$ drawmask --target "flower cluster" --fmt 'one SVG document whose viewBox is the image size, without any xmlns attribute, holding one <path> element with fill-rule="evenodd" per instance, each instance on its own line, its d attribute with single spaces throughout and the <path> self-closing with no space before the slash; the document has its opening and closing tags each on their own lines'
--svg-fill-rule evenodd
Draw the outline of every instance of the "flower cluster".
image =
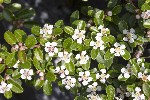
<svg viewBox="0 0 150 100">
<path fill-rule="evenodd" d="M 93 46 L 93 50 L 94 49 L 100 48 L 100 50 L 104 50 L 105 46 L 104 48 L 104 43 L 102 39 L 102 34 L 101 33 L 97 33 L 97 34 L 96 38 L 95 36 L 96 42 L 92 41 L 90 42 L 90 46 Z"/>
<path fill-rule="evenodd" d="M 124 100 L 125 97 L 130 97 L 131 95 L 131 93 L 130 92 L 126 92 L 126 90 L 124 90 L 120 85 L 120 88 L 117 88 L 116 91 L 117 95 L 116 93 L 117 96 L 114 98 L 117 100 Z"/>
<path fill-rule="evenodd" d="M 24 79 L 31 80 L 33 78 L 31 77 L 33 74 L 33 69 L 22 69 L 20 70 L 21 76 L 21 78 Z"/>
<path fill-rule="evenodd" d="M 11 87 L 12 89 L 12 84 L 8 84 L 3 81 L 2 81 L 0 85 L 0 93 L 5 93 L 6 91 L 10 91 Z"/>
<path fill-rule="evenodd" d="M 114 45 L 115 48 L 111 48 L 110 51 L 110 52 L 116 56 L 124 55 L 125 53 L 124 49 L 126 48 L 125 45 L 121 44 L 120 44 L 116 42 Z"/>
<path fill-rule="evenodd" d="M 150 10 L 146 10 L 148 11 L 142 12 L 141 17 L 144 19 L 149 19 L 150 17 Z"/>
<path fill-rule="evenodd" d="M 122 68 L 121 71 L 123 75 L 123 77 L 128 79 L 132 73 L 132 72 L 130 64 L 127 64 L 126 68 Z"/>
<path fill-rule="evenodd" d="M 110 75 L 108 74 L 106 74 L 106 69 L 102 69 L 100 70 L 101 74 L 97 73 L 96 75 L 96 79 L 99 79 L 100 81 L 100 82 L 105 84 L 107 77 L 108 79 Z"/>
<path fill-rule="evenodd" d="M 145 98 L 144 94 L 141 93 L 141 89 L 138 87 L 136 87 L 135 90 L 135 92 L 132 92 L 132 96 L 134 99 L 132 100 L 145 100 Z"/>
<path fill-rule="evenodd" d="M 43 28 L 41 29 L 40 30 L 40 34 L 45 38 L 49 38 L 53 31 L 53 25 L 45 24 Z"/>
<path fill-rule="evenodd" d="M 137 35 L 135 35 L 135 31 L 132 27 L 130 30 L 130 31 L 125 29 L 124 31 L 123 29 L 123 34 L 125 34 L 127 36 L 122 39 L 125 41 L 129 41 L 129 43 L 134 43 L 134 40 L 137 39 Z"/>
<path fill-rule="evenodd" d="M 45 43 L 45 50 L 48 54 L 51 58 L 52 57 L 57 53 L 58 53 L 57 43 L 55 42 L 49 42 Z"/>
<path fill-rule="evenodd" d="M 69 71 L 67 70 L 65 66 L 61 65 L 63 66 L 57 67 L 56 66 L 55 73 L 61 74 L 60 75 L 61 78 L 65 78 L 67 74 L 68 75 L 69 75 Z"/>
<path fill-rule="evenodd" d="M 81 54 L 77 54 L 75 58 L 80 61 L 78 62 L 81 64 L 86 64 L 89 59 L 89 57 L 90 56 L 86 55 L 86 51 L 82 51 Z"/>
<path fill-rule="evenodd" d="M 84 38 L 85 40 L 85 35 L 86 31 L 84 30 L 75 29 L 74 34 L 73 36 L 72 34 L 72 38 L 75 40 L 77 40 L 77 43 L 81 44 L 82 43 L 83 43 Z"/>
<path fill-rule="evenodd" d="M 66 51 L 62 52 L 60 52 L 58 53 L 58 57 L 61 57 L 59 58 L 65 62 L 65 63 L 69 63 L 70 62 L 70 58 L 72 54 L 73 53 L 69 53 Z"/>
<path fill-rule="evenodd" d="M 88 87 L 86 91 L 88 92 L 92 92 L 101 91 L 101 87 L 100 85 L 99 87 L 97 82 L 95 82 L 91 85 L 88 85 Z"/>
<path fill-rule="evenodd" d="M 79 72 L 79 76 L 80 76 L 78 79 L 78 81 L 82 81 L 83 86 L 89 85 L 87 84 L 92 81 L 92 79 L 94 78 L 90 77 L 90 72 L 88 71 L 84 71 L 86 72 Z"/>
<path fill-rule="evenodd" d="M 69 89 L 74 87 L 76 82 L 76 79 L 71 77 L 72 76 L 67 76 L 66 78 L 62 80 L 62 84 L 66 86 L 65 87 L 68 91 Z"/>
</svg>

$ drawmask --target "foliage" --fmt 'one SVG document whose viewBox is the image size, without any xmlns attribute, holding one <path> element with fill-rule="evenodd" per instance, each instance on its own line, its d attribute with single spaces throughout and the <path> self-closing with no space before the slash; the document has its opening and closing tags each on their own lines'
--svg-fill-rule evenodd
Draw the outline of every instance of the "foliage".
<svg viewBox="0 0 150 100">
<path fill-rule="evenodd" d="M 124 3 L 118 0 L 109 0 L 106 8 L 102 10 L 88 6 L 81 7 L 81 11 L 76 10 L 72 13 L 70 19 L 70 26 L 66 26 L 62 20 L 58 20 L 54 25 L 46 24 L 42 27 L 35 25 L 37 24 L 26 25 L 35 14 L 34 8 L 22 8 L 21 4 L 16 3 L 12 3 L 8 0 L 0 0 L 2 6 L 5 2 L 7 5 L 0 14 L 0 20 L 5 20 L 9 22 L 14 22 L 14 31 L 7 30 L 4 34 L 4 38 L 9 45 L 0 45 L 0 92 L 8 99 L 13 96 L 12 92 L 17 93 L 23 93 L 22 82 L 24 79 L 27 84 L 29 83 L 37 89 L 43 88 L 43 92 L 47 95 L 50 95 L 52 91 L 52 83 L 56 81 L 63 91 L 70 91 L 74 96 L 75 100 L 115 100 L 113 99 L 121 100 L 128 98 L 136 100 L 148 100 L 150 97 L 150 63 L 144 60 L 148 57 L 143 57 L 142 54 L 145 50 L 144 45 L 150 42 L 149 34 L 150 24 L 150 0 L 138 0 L 138 6 L 133 3 L 132 1 L 128 0 Z M 31 26 L 31 33 L 29 36 L 24 30 L 18 29 L 23 26 Z M 126 65 L 122 63 L 126 61 Z"/>
</svg>

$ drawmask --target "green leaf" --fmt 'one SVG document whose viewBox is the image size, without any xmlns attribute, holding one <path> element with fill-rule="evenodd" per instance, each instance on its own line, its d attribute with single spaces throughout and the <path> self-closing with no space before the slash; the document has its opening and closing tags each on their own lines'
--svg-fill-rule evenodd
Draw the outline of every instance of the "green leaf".
<svg viewBox="0 0 150 100">
<path fill-rule="evenodd" d="M 46 79 L 50 82 L 55 82 L 56 78 L 55 74 L 49 71 L 46 75 Z"/>
<path fill-rule="evenodd" d="M 41 35 L 40 34 L 40 29 L 42 29 L 38 26 L 36 26 L 34 25 L 31 29 L 31 33 L 37 36 Z"/>
<path fill-rule="evenodd" d="M 104 11 L 102 10 L 98 10 L 100 11 L 96 12 L 94 16 L 95 18 L 100 20 L 100 21 L 104 19 Z"/>
<path fill-rule="evenodd" d="M 5 68 L 5 64 L 0 64 L 0 73 L 2 73 L 3 72 Z"/>
<path fill-rule="evenodd" d="M 8 55 L 5 60 L 6 65 L 8 65 L 10 67 L 14 66 L 17 60 L 16 59 L 16 54 L 15 53 L 12 53 L 8 54 Z"/>
<path fill-rule="evenodd" d="M 90 66 L 90 59 L 89 62 L 88 60 L 86 64 L 82 64 L 82 68 L 85 70 L 89 70 Z"/>
<path fill-rule="evenodd" d="M 3 2 L 3 0 L 0 0 L 0 4 L 4 3 Z"/>
<path fill-rule="evenodd" d="M 108 100 L 114 100 L 115 93 L 115 89 L 112 85 L 108 85 L 106 88 L 106 92 L 107 94 Z"/>
<path fill-rule="evenodd" d="M 128 29 L 127 23 L 126 22 L 122 20 L 122 21 L 119 22 L 118 25 L 120 32 L 123 32 L 124 29 Z"/>
<path fill-rule="evenodd" d="M 34 16 L 35 16 L 35 12 L 33 8 L 27 8 L 20 11 L 20 12 L 16 14 L 17 19 L 28 19 Z"/>
<path fill-rule="evenodd" d="M 122 6 L 119 5 L 115 6 L 112 10 L 112 14 L 115 15 L 119 14 L 121 12 L 122 8 Z"/>
<path fill-rule="evenodd" d="M 63 32 L 64 31 L 60 28 L 56 28 L 54 29 L 53 30 L 53 35 L 57 35 L 55 36 L 62 34 Z"/>
<path fill-rule="evenodd" d="M 10 91 L 6 91 L 4 94 L 4 96 L 8 99 L 12 98 L 12 92 Z"/>
<path fill-rule="evenodd" d="M 25 51 L 18 51 L 18 59 L 21 60 L 19 61 L 23 63 L 27 60 Z"/>
<path fill-rule="evenodd" d="M 51 95 L 52 90 L 52 86 L 50 82 L 47 80 L 44 82 L 43 88 L 43 92 L 47 95 Z"/>
<path fill-rule="evenodd" d="M 19 83 L 12 79 L 9 79 L 8 82 L 12 84 L 12 86 L 11 90 L 16 93 L 22 93 L 23 91 L 23 89 Z"/>
<path fill-rule="evenodd" d="M 20 73 L 17 68 L 12 74 L 12 77 L 16 79 L 20 78 Z"/>
<path fill-rule="evenodd" d="M 77 10 L 73 12 L 70 17 L 70 23 L 74 22 L 74 21 L 79 19 L 79 11 Z"/>
<path fill-rule="evenodd" d="M 81 96 L 77 96 L 76 95 L 75 100 L 87 100 L 85 97 Z"/>
<path fill-rule="evenodd" d="M 114 57 L 113 53 L 112 55 L 110 51 L 111 50 L 107 50 L 106 54 L 104 55 L 104 59 L 107 60 L 108 60 Z"/>
<path fill-rule="evenodd" d="M 64 40 L 63 44 L 63 48 L 70 50 L 70 48 L 72 44 L 73 40 L 70 38 L 68 38 Z"/>
<path fill-rule="evenodd" d="M 37 90 L 38 90 L 43 86 L 44 80 L 36 79 L 38 80 L 36 80 L 34 85 Z"/>
<path fill-rule="evenodd" d="M 107 67 L 103 64 L 99 63 L 98 66 L 99 70 L 104 69 Z"/>
<path fill-rule="evenodd" d="M 34 54 L 35 58 L 39 61 L 43 61 L 43 52 L 40 48 L 36 48 L 35 50 L 34 48 Z"/>
<path fill-rule="evenodd" d="M 6 7 L 12 12 L 16 12 L 20 10 L 21 8 L 21 4 L 17 3 L 13 3 L 10 5 Z"/>
<path fill-rule="evenodd" d="M 34 55 L 33 60 L 33 64 L 37 70 L 42 70 L 41 64 L 40 63 L 36 58 Z"/>
<path fill-rule="evenodd" d="M 149 19 L 147 20 L 143 23 L 143 26 L 146 28 L 150 28 L 150 19 Z"/>
<path fill-rule="evenodd" d="M 116 41 L 115 37 L 111 35 L 110 36 L 109 34 L 108 39 L 111 44 L 114 44 Z"/>
<path fill-rule="evenodd" d="M 85 21 L 81 20 L 75 20 L 72 24 L 73 27 L 79 29 L 80 30 L 84 30 L 86 26 L 86 25 Z"/>
<path fill-rule="evenodd" d="M 98 49 L 92 49 L 91 52 L 91 57 L 94 61 L 95 60 L 98 54 Z"/>
<path fill-rule="evenodd" d="M 132 13 L 135 13 L 135 9 L 136 9 L 134 5 L 130 3 L 127 3 L 125 6 L 126 10 Z"/>
<path fill-rule="evenodd" d="M 18 29 L 14 31 L 14 34 L 17 40 L 17 42 L 23 42 L 26 35 L 26 33 L 22 30 Z"/>
<path fill-rule="evenodd" d="M 65 26 L 64 29 L 64 30 L 67 34 L 72 35 L 74 34 L 74 29 L 73 28 L 69 26 Z"/>
<path fill-rule="evenodd" d="M 138 72 L 140 71 L 140 67 L 137 65 L 133 64 L 131 68 L 134 75 L 137 76 Z"/>
<path fill-rule="evenodd" d="M 3 16 L 5 20 L 9 21 L 13 21 L 15 18 L 13 17 L 15 17 L 13 13 L 8 9 L 4 9 L 3 12 Z"/>
<path fill-rule="evenodd" d="M 29 69 L 31 68 L 31 61 L 25 61 L 24 63 L 20 63 L 20 65 L 22 68 Z"/>
<path fill-rule="evenodd" d="M 128 21 L 129 21 L 129 26 L 132 27 L 135 25 L 136 21 L 135 15 L 131 15 Z"/>
<path fill-rule="evenodd" d="M 90 31 L 97 32 L 99 32 L 99 29 L 97 27 L 91 26 L 90 29 Z"/>
<path fill-rule="evenodd" d="M 66 67 L 66 68 L 69 72 L 70 74 L 74 74 L 75 72 L 75 66 L 73 62 L 71 60 L 69 63 L 65 63 Z"/>
<path fill-rule="evenodd" d="M 118 0 L 109 0 L 107 7 L 110 8 L 112 8 L 117 4 Z"/>
<path fill-rule="evenodd" d="M 125 51 L 124 49 L 125 54 L 121 56 L 126 60 L 129 60 L 131 57 L 130 53 L 125 49 Z"/>
<path fill-rule="evenodd" d="M 4 34 L 4 39 L 5 39 L 7 43 L 11 45 L 16 44 L 17 41 L 13 33 L 9 31 L 6 31 Z"/>
<path fill-rule="evenodd" d="M 98 18 L 94 18 L 94 23 L 97 25 L 95 26 L 103 25 L 103 19 Z"/>
<path fill-rule="evenodd" d="M 134 92 L 135 84 L 131 84 L 133 85 L 127 85 L 127 91 L 132 92 Z"/>
<path fill-rule="evenodd" d="M 121 74 L 118 76 L 118 80 L 121 81 L 126 81 L 128 79 L 126 78 Z"/>
<path fill-rule="evenodd" d="M 141 7 L 145 2 L 145 0 L 138 0 L 138 7 L 141 8 Z"/>
<path fill-rule="evenodd" d="M 142 88 L 143 91 L 145 95 L 149 98 L 150 96 L 150 85 L 147 83 L 143 83 Z"/>
<path fill-rule="evenodd" d="M 54 26 L 58 28 L 60 28 L 64 26 L 64 24 L 63 20 L 58 20 L 55 24 Z"/>
<path fill-rule="evenodd" d="M 141 8 L 141 10 L 146 11 L 144 10 L 149 10 L 150 8 L 150 4 L 146 3 L 144 3 Z"/>
<path fill-rule="evenodd" d="M 98 63 L 104 63 L 105 61 L 103 55 L 104 57 L 104 53 L 101 51 L 99 51 L 97 56 L 96 59 Z"/>
<path fill-rule="evenodd" d="M 25 43 L 25 45 L 29 48 L 33 47 L 37 42 L 35 37 L 31 35 L 29 35 L 26 40 Z"/>
<path fill-rule="evenodd" d="M 11 3 L 11 0 L 4 0 L 4 3 L 8 4 Z"/>
</svg>

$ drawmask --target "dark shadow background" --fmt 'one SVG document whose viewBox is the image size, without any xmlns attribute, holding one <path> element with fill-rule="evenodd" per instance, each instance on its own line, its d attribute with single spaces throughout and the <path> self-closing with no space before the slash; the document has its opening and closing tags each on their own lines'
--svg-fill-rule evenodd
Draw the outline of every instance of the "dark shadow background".
<svg viewBox="0 0 150 100">
<path fill-rule="evenodd" d="M 34 20 L 38 22 L 42 28 L 42 26 L 45 22 L 46 23 L 54 24 L 57 20 L 61 20 L 60 19 L 64 21 L 65 25 L 69 25 L 70 24 L 69 19 L 70 16 L 73 11 L 78 10 L 84 5 L 89 5 L 93 7 L 103 9 L 108 4 L 105 2 L 109 0 L 89 0 L 88 2 L 84 2 L 81 0 L 11 0 L 14 2 L 19 2 L 22 4 L 26 7 L 32 7 L 34 8 L 36 12 L 36 17 L 35 15 Z M 24 92 L 21 94 L 13 94 L 13 98 L 9 100 L 73 100 L 73 96 L 68 92 L 61 92 L 56 83 L 53 84 L 53 89 L 52 94 L 51 96 L 47 96 L 43 94 L 42 90 L 35 90 L 34 87 L 27 86 L 27 85 L 23 83 Z M 11 25 L 5 21 L 0 21 L 0 43 L 5 43 L 3 36 L 4 32 L 11 28 Z M 150 45 L 146 48 L 148 48 L 144 53 L 144 55 L 150 55 Z M 0 94 L 0 100 L 6 100 L 3 96 L 3 94 Z M 30 32 L 28 29 L 25 29 L 26 32 L 29 32 L 28 34 L 30 34 Z M 121 0 L 123 1 L 125 0 Z"/>
</svg>

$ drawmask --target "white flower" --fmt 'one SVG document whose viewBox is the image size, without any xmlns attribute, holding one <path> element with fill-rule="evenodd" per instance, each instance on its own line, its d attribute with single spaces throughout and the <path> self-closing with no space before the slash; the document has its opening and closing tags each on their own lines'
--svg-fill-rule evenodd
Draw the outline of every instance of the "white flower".
<svg viewBox="0 0 150 100">
<path fill-rule="evenodd" d="M 86 51 L 82 51 L 81 54 L 77 54 L 75 58 L 78 60 L 79 59 L 80 60 L 79 63 L 82 64 L 86 64 L 89 59 L 89 57 L 90 56 L 86 55 Z"/>
<path fill-rule="evenodd" d="M 96 38 L 95 36 L 96 40 L 99 40 L 99 38 L 105 35 L 106 37 L 108 33 L 109 35 L 110 31 L 108 28 L 104 28 L 104 27 L 105 26 L 101 25 L 97 28 L 101 31 L 98 33 L 97 34 Z"/>
<path fill-rule="evenodd" d="M 115 48 L 111 48 L 110 51 L 112 54 L 113 52 L 115 56 L 125 55 L 123 54 L 125 54 L 124 49 L 126 48 L 125 45 L 121 44 L 120 44 L 116 42 L 115 45 L 114 43 Z"/>
<path fill-rule="evenodd" d="M 135 33 L 135 31 L 132 27 L 130 30 L 130 31 L 125 29 L 124 31 L 123 29 L 123 34 L 126 34 L 126 37 L 123 38 L 124 41 L 130 41 L 128 42 L 133 43 L 136 38 L 137 40 L 137 35 L 133 34 Z"/>
<path fill-rule="evenodd" d="M 76 79 L 71 77 L 72 76 L 67 76 L 66 78 L 62 80 L 62 84 L 64 84 L 66 89 L 69 90 L 69 89 L 74 87 L 76 82 Z"/>
<path fill-rule="evenodd" d="M 18 68 L 20 62 L 19 59 L 13 67 L 15 68 Z"/>
<path fill-rule="evenodd" d="M 88 85 L 88 87 L 86 91 L 88 92 L 92 92 L 101 91 L 101 86 L 97 86 L 98 84 L 99 83 L 95 82 L 91 85 Z"/>
<path fill-rule="evenodd" d="M 31 69 L 21 69 L 20 72 L 22 74 L 21 77 L 22 79 L 26 79 L 31 80 L 33 78 L 31 77 L 33 74 L 33 70 Z"/>
<path fill-rule="evenodd" d="M 40 30 L 40 34 L 42 34 L 44 38 L 48 38 L 51 33 L 52 35 L 53 29 L 53 25 L 51 25 L 45 24 L 43 28 L 41 29 Z"/>
<path fill-rule="evenodd" d="M 116 94 L 117 92 L 118 97 L 114 97 L 118 100 L 124 100 L 124 97 L 128 97 L 132 94 L 128 92 L 125 91 L 127 90 L 125 90 L 120 86 L 121 87 L 116 89 Z"/>
<path fill-rule="evenodd" d="M 92 81 L 92 79 L 94 78 L 90 77 L 90 72 L 88 71 L 84 71 L 86 72 L 79 72 L 79 76 L 81 76 L 77 79 L 80 81 L 82 81 L 82 83 L 84 86 L 88 85 L 88 83 Z"/>
<path fill-rule="evenodd" d="M 140 19 L 140 15 L 138 13 L 136 16 L 136 19 Z"/>
<path fill-rule="evenodd" d="M 104 50 L 105 46 L 104 48 L 104 43 L 100 38 L 100 40 L 95 42 L 93 41 L 90 42 L 90 46 L 93 46 L 93 50 L 94 49 L 100 48 L 100 50 Z"/>
<path fill-rule="evenodd" d="M 39 72 L 39 76 L 42 76 L 40 77 L 44 76 L 44 72 Z"/>
<path fill-rule="evenodd" d="M 85 32 L 87 31 L 83 30 L 75 29 L 74 34 L 73 36 L 72 34 L 72 38 L 75 40 L 77 40 L 77 43 L 81 44 L 85 38 Z"/>
<path fill-rule="evenodd" d="M 132 100 L 145 100 L 145 98 L 144 94 L 139 93 L 141 92 L 141 89 L 138 87 L 135 88 L 135 92 L 136 93 L 132 92 L 132 97 L 134 97 L 134 99 Z"/>
<path fill-rule="evenodd" d="M 131 68 L 130 63 L 129 65 L 128 63 L 126 67 L 128 68 L 122 68 L 121 71 L 123 75 L 123 77 L 128 78 L 130 77 L 130 74 L 132 74 L 131 70 L 132 72 Z"/>
<path fill-rule="evenodd" d="M 40 34 L 52 34 L 53 25 L 51 25 L 45 24 L 43 28 L 40 30 Z"/>
<path fill-rule="evenodd" d="M 0 64 L 2 62 L 3 58 L 0 58 Z"/>
<path fill-rule="evenodd" d="M 70 57 L 72 54 L 73 53 L 69 53 L 66 51 L 62 52 L 60 52 L 58 53 L 58 57 L 62 58 L 60 59 L 64 61 L 66 62 L 64 63 L 69 63 L 70 61 Z"/>
<path fill-rule="evenodd" d="M 150 81 L 150 75 L 146 75 L 146 73 L 139 72 L 138 74 L 138 78 L 139 78 L 146 82 L 149 81 Z"/>
<path fill-rule="evenodd" d="M 69 71 L 67 70 L 65 66 L 61 65 L 63 66 L 57 67 L 56 66 L 55 72 L 59 74 L 60 74 L 61 79 L 62 78 L 65 78 L 67 74 L 68 75 L 69 75 Z"/>
<path fill-rule="evenodd" d="M 5 93 L 6 91 L 10 91 L 11 87 L 12 89 L 12 84 L 6 84 L 3 80 L 0 85 L 0 93 Z"/>
<path fill-rule="evenodd" d="M 112 11 L 108 11 L 107 14 L 108 16 L 112 16 Z"/>
<path fill-rule="evenodd" d="M 149 19 L 150 17 L 150 10 L 145 11 L 147 12 L 142 12 L 141 17 L 144 19 Z"/>
<path fill-rule="evenodd" d="M 88 100 L 102 100 L 104 99 L 100 98 L 98 94 L 94 94 L 92 93 L 86 96 L 90 99 Z"/>
<path fill-rule="evenodd" d="M 46 44 L 45 42 L 45 51 L 48 52 L 49 56 L 52 57 L 53 57 L 55 53 L 58 53 L 58 49 L 57 46 L 56 48 L 57 44 L 56 42 L 49 43 L 51 42 L 47 42 Z"/>
<path fill-rule="evenodd" d="M 107 78 L 109 78 L 110 75 L 108 74 L 106 74 L 106 69 L 102 69 L 100 70 L 101 74 L 101 76 L 98 72 L 96 75 L 96 79 L 100 79 L 101 84 L 102 83 L 105 83 Z"/>
</svg>

